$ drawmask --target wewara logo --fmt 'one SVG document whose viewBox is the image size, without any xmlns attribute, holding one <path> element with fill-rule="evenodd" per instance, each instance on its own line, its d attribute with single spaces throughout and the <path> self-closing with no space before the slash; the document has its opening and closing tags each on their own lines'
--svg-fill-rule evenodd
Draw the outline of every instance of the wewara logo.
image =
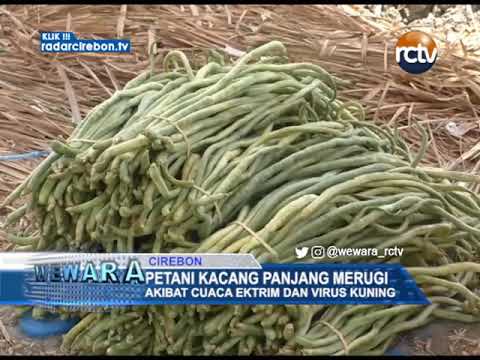
<svg viewBox="0 0 480 360">
<path fill-rule="evenodd" d="M 407 33 L 400 37 L 396 45 L 396 61 L 403 70 L 413 74 L 420 74 L 430 70 L 437 58 L 438 50 L 436 43 L 430 35 L 419 31 L 413 31 Z"/>
</svg>

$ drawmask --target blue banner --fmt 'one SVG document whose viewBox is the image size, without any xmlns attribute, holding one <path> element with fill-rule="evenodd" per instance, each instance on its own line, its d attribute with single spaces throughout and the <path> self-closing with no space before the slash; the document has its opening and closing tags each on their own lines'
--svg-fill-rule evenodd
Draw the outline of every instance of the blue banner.
<svg viewBox="0 0 480 360">
<path fill-rule="evenodd" d="M 102 39 L 98 40 L 94 39 L 78 39 L 73 32 L 40 32 L 40 51 L 47 53 L 129 53 L 131 49 L 131 44 L 130 40 L 122 39 Z"/>
<path fill-rule="evenodd" d="M 28 261 L 23 259 L 23 266 L 13 266 L 14 260 L 0 268 L 0 303 L 12 305 L 31 305 L 84 307 L 168 304 L 337 304 L 429 304 L 428 300 L 405 268 L 398 264 L 265 264 L 261 267 L 250 254 L 100 254 L 69 254 L 62 259 L 56 255 L 32 254 Z"/>
</svg>

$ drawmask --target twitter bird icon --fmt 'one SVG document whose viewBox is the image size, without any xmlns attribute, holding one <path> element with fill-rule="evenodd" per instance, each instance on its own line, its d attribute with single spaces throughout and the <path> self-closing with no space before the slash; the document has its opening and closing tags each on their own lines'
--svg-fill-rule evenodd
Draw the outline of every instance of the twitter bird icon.
<svg viewBox="0 0 480 360">
<path fill-rule="evenodd" d="M 301 259 L 305 257 L 307 255 L 309 248 L 307 247 L 303 247 L 301 248 L 295 248 L 295 251 L 297 259 Z"/>
</svg>

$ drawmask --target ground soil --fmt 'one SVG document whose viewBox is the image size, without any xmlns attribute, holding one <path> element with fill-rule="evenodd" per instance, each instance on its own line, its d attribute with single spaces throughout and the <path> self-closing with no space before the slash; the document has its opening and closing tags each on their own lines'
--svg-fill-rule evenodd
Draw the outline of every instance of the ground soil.
<svg viewBox="0 0 480 360">
<path fill-rule="evenodd" d="M 61 341 L 61 336 L 50 337 L 43 339 L 33 339 L 22 334 L 18 326 L 18 319 L 13 308 L 4 306 L 0 308 L 0 355 L 61 355 L 60 347 Z"/>
</svg>

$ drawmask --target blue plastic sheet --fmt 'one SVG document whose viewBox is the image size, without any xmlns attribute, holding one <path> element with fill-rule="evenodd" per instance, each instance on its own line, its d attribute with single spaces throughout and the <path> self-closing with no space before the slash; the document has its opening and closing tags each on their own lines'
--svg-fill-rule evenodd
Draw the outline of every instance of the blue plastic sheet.
<svg viewBox="0 0 480 360">
<path fill-rule="evenodd" d="M 0 161 L 8 161 L 27 160 L 39 158 L 46 157 L 51 153 L 48 151 L 33 151 L 26 153 L 18 154 L 0 155 Z"/>
<path fill-rule="evenodd" d="M 66 320 L 59 319 L 61 318 L 52 314 L 44 319 L 36 319 L 32 318 L 31 312 L 26 312 L 21 318 L 19 322 L 19 326 L 22 333 L 27 336 L 33 338 L 44 338 L 46 337 L 62 335 L 68 332 L 79 320 L 78 318 L 74 318 Z"/>
</svg>

